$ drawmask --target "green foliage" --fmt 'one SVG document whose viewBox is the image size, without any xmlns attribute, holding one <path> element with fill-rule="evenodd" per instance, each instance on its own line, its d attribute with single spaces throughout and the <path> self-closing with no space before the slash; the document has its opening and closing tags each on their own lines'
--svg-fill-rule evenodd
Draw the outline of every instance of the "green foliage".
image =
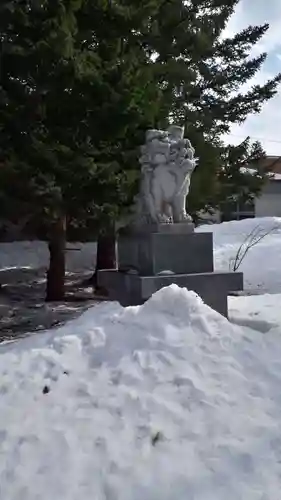
<svg viewBox="0 0 281 500">
<path fill-rule="evenodd" d="M 76 31 L 75 13 L 76 6 L 71 2 L 56 1 L 52 2 L 7 2 L 2 8 L 2 15 L 0 21 L 0 30 L 2 46 L 1 59 L 1 90 L 3 98 L 0 103 L 1 143 L 1 159 L 2 167 L 0 173 L 1 188 L 4 192 L 2 211 L 13 212 L 14 217 L 19 204 L 18 217 L 29 212 L 31 216 L 45 216 L 50 219 L 70 205 L 70 200 L 66 197 L 71 190 L 69 184 L 92 180 L 95 169 L 91 160 L 87 166 L 85 157 L 86 143 L 84 138 L 75 137 L 74 120 L 75 109 L 71 105 L 72 91 L 75 87 L 77 62 L 75 52 L 74 38 Z"/>
<path fill-rule="evenodd" d="M 222 133 L 229 133 L 231 125 L 243 122 L 249 114 L 260 112 L 262 105 L 276 94 L 281 80 L 281 73 L 262 85 L 254 85 L 244 92 L 243 85 L 256 75 L 266 58 L 265 52 L 257 56 L 252 56 L 252 49 L 266 33 L 269 27 L 267 24 L 249 27 L 231 37 L 223 37 L 225 27 L 239 0 L 189 0 L 185 2 L 181 0 L 170 0 L 163 3 L 144 34 L 144 43 L 150 52 L 155 54 L 155 76 L 163 93 L 161 108 L 163 114 L 161 123 L 165 123 L 167 116 L 173 121 L 186 126 L 186 133 L 194 144 L 200 162 L 194 174 L 189 200 L 189 206 L 192 212 L 209 205 L 215 205 L 220 190 L 218 181 L 224 153 L 220 138 Z M 248 185 L 247 175 L 238 181 L 244 180 Z M 237 156 L 241 155 L 238 147 Z"/>
<path fill-rule="evenodd" d="M 270 173 L 265 169 L 262 161 L 266 156 L 259 142 L 251 143 L 250 138 L 246 138 L 239 146 L 229 146 L 224 148 L 221 155 L 222 163 L 222 167 L 219 174 L 219 183 L 220 189 L 218 195 L 218 204 L 233 202 L 245 203 L 250 201 L 259 194 L 266 180 L 270 177 Z"/>
<path fill-rule="evenodd" d="M 262 104 L 276 93 L 277 84 L 281 79 L 280 74 L 262 86 L 255 86 L 243 94 L 239 93 L 241 85 L 249 81 L 257 72 L 266 58 L 266 53 L 256 57 L 250 57 L 251 51 L 268 29 L 268 25 L 250 27 L 230 38 L 222 38 L 222 34 L 238 1 L 231 0 L 227 2 L 198 0 L 190 0 L 186 2 L 176 0 L 163 3 L 154 20 L 153 27 L 149 29 L 148 40 L 157 55 L 155 62 L 155 70 L 165 92 L 166 110 L 175 121 L 189 124 L 207 134 L 228 132 L 230 124 L 242 122 L 250 112 L 259 112 Z"/>
<path fill-rule="evenodd" d="M 25 2 L 7 1 L 1 6 L 0 37 L 2 46 L 1 55 L 0 107 L 1 151 L 0 185 L 2 193 L 0 197 L 1 211 L 14 218 L 26 215 L 49 223 L 60 214 L 66 215 L 69 221 L 81 224 L 95 223 L 101 226 L 111 223 L 132 200 L 132 185 L 136 180 L 136 148 L 141 142 L 144 129 L 153 124 L 158 102 L 159 92 L 152 79 L 150 62 L 146 54 L 135 40 L 136 36 L 132 30 L 140 30 L 150 12 L 154 12 L 155 1 L 146 0 L 141 9 L 137 2 L 118 3 L 84 0 L 76 1 L 62 0 Z"/>
<path fill-rule="evenodd" d="M 256 193 L 264 177 L 235 174 L 235 160 L 244 158 L 240 148 L 224 148 L 219 137 L 234 123 L 242 123 L 250 113 L 259 112 L 263 103 L 275 95 L 280 75 L 260 86 L 256 85 L 242 93 L 241 86 L 257 73 L 265 59 L 266 53 L 256 57 L 250 56 L 252 49 L 266 32 L 269 25 L 250 27 L 230 38 L 223 38 L 222 33 L 239 0 L 119 0 L 114 2 L 106 0 L 2 0 L 0 16 L 1 68 L 0 81 L 0 212 L 14 218 L 28 216 L 49 222 L 62 212 L 72 224 L 94 224 L 99 228 L 109 225 L 127 209 L 132 200 L 138 178 L 138 146 L 142 143 L 145 129 L 149 127 L 164 126 L 170 121 L 186 125 L 186 132 L 196 149 L 199 165 L 194 174 L 189 203 L 192 212 L 221 202 L 223 196 L 228 197 L 229 175 L 235 192 Z M 245 155 L 251 158 L 250 145 L 245 143 Z"/>
</svg>

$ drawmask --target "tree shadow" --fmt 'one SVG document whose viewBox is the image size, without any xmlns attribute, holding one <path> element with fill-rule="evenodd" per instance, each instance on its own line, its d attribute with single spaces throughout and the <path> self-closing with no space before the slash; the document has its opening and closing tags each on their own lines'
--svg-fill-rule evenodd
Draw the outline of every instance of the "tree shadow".
<svg viewBox="0 0 281 500">
<path fill-rule="evenodd" d="M 36 332 L 56 327 L 63 324 L 67 321 L 73 319 L 89 308 L 100 301 L 95 298 L 92 287 L 85 287 L 80 284 L 86 279 L 91 276 L 92 272 L 86 273 L 66 273 L 66 296 L 64 302 L 45 302 L 46 282 L 46 269 L 18 268 L 16 269 L 7 269 L 0 271 L 0 342 L 22 337 Z"/>
</svg>

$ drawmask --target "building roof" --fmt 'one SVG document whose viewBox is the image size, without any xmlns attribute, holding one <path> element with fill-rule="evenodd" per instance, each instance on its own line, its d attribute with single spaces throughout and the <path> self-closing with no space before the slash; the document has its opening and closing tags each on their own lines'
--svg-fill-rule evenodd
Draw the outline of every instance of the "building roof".
<svg viewBox="0 0 281 500">
<path fill-rule="evenodd" d="M 262 160 L 261 161 L 262 166 L 264 166 L 267 170 L 273 174 L 273 175 L 270 179 L 270 181 L 281 181 L 281 156 L 273 155 L 268 155 L 267 157 Z"/>
<path fill-rule="evenodd" d="M 266 169 L 269 169 L 269 171 L 275 174 L 281 174 L 281 156 L 271 156 L 269 155 L 263 160 L 262 161 L 263 164 Z"/>
<path fill-rule="evenodd" d="M 270 156 L 270 155 L 265 158 L 261 160 L 261 166 L 265 167 L 267 171 L 269 171 L 272 175 L 269 180 L 270 182 L 275 181 L 281 181 L 281 156 Z M 250 173 L 255 173 L 255 169 L 250 167 L 241 167 L 241 171 L 244 171 Z"/>
</svg>

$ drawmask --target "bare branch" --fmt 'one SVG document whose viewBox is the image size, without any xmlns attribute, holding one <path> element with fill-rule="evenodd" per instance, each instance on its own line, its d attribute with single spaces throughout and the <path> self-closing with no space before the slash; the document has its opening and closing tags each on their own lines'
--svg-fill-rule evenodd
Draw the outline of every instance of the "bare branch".
<svg viewBox="0 0 281 500">
<path fill-rule="evenodd" d="M 229 268 L 231 268 L 234 272 L 238 270 L 249 251 L 249 250 L 255 246 L 267 236 L 275 231 L 275 230 L 280 229 L 280 225 L 276 224 L 267 230 L 263 229 L 260 225 L 255 226 L 242 242 L 239 247 L 234 258 L 230 259 Z"/>
</svg>

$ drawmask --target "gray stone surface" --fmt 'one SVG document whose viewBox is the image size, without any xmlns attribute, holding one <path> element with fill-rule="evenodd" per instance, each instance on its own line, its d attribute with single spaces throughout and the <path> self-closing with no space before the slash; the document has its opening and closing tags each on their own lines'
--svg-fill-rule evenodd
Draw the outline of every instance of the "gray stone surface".
<svg viewBox="0 0 281 500">
<path fill-rule="evenodd" d="M 190 290 L 194 291 L 200 295 L 206 304 L 225 316 L 227 316 L 227 295 L 231 292 L 243 289 L 243 273 L 233 273 L 216 272 L 189 274 L 183 274 L 163 276 L 142 276 L 120 272 L 112 270 L 103 270 L 98 273 L 98 283 L 109 290 L 110 294 L 110 299 L 119 301 L 124 306 L 143 304 L 152 294 L 164 287 L 174 283 L 181 287 L 185 287 Z"/>
<path fill-rule="evenodd" d="M 164 271 L 171 271 L 176 274 L 213 272 L 213 237 L 212 233 L 178 233 L 172 234 L 159 232 L 155 233 L 124 235 L 120 235 L 117 242 L 118 264 L 119 271 L 126 271 L 130 269 L 136 270 L 139 274 L 144 276 L 151 275 L 156 275 Z"/>
<path fill-rule="evenodd" d="M 182 223 L 178 223 L 174 224 L 172 223 L 158 224 L 154 223 L 144 225 L 132 226 L 128 226 L 123 228 L 119 231 L 120 235 L 131 236 L 155 233 L 168 234 L 190 234 L 194 232 L 194 224 L 191 222 L 184 222 Z"/>
</svg>

